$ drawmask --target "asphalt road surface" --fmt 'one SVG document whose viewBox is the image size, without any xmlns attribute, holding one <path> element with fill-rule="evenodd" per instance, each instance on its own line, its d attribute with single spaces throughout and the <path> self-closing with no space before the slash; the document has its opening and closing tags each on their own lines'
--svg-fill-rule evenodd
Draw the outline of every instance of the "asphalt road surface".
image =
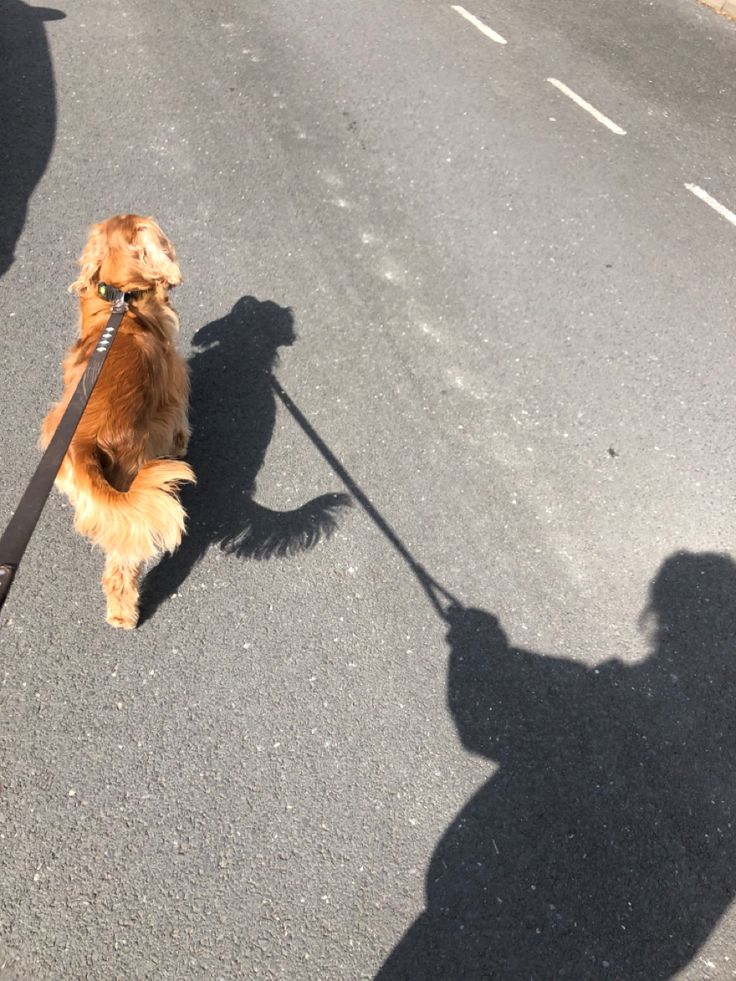
<svg viewBox="0 0 736 981">
<path fill-rule="evenodd" d="M 176 244 L 186 281 L 175 297 L 192 374 L 193 463 L 200 482 L 186 497 L 191 532 L 180 552 L 148 573 L 139 630 L 115 632 L 105 624 L 100 559 L 72 530 L 71 509 L 53 493 L 0 618 L 0 979 L 379 979 L 383 981 L 715 981 L 736 977 L 736 606 L 735 519 L 736 26 L 690 0 L 471 1 L 465 8 L 434 0 L 271 0 L 267 3 L 119 0 L 76 0 L 57 10 L 0 2 L 0 516 L 8 520 L 35 465 L 38 423 L 60 390 L 58 364 L 75 333 L 76 303 L 66 292 L 90 222 L 120 212 L 153 213 Z"/>
</svg>

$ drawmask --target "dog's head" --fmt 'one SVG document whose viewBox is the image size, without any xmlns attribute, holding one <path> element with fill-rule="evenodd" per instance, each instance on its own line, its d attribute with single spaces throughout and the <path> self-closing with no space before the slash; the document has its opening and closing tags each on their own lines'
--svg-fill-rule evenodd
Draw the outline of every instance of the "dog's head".
<svg viewBox="0 0 736 981">
<path fill-rule="evenodd" d="M 89 238 L 80 258 L 80 276 L 69 288 L 80 296 L 94 293 L 100 281 L 124 290 L 153 290 L 162 294 L 182 281 L 173 246 L 152 218 L 129 214 L 115 216 L 92 226 Z"/>
</svg>

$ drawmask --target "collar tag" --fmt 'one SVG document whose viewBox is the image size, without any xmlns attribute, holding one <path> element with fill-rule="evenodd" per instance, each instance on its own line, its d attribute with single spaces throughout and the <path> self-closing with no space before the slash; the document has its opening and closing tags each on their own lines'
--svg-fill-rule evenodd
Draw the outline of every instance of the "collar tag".
<svg viewBox="0 0 736 981">
<path fill-rule="evenodd" d="M 97 292 L 100 297 L 106 301 L 115 304 L 121 300 L 125 301 L 126 296 L 123 291 L 100 281 L 97 287 Z"/>
<path fill-rule="evenodd" d="M 97 294 L 104 300 L 118 306 L 129 303 L 131 300 L 135 300 L 148 291 L 146 290 L 133 290 L 126 292 L 108 284 L 101 282 L 97 284 Z"/>
</svg>

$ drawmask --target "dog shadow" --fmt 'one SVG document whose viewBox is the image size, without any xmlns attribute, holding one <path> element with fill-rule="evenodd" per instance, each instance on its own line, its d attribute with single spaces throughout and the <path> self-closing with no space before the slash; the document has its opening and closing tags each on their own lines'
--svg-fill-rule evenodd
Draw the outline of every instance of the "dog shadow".
<svg viewBox="0 0 736 981">
<path fill-rule="evenodd" d="M 188 515 L 187 532 L 178 551 L 163 558 L 146 576 L 142 586 L 140 624 L 150 618 L 164 601 L 175 594 L 211 545 L 239 558 L 263 560 L 291 555 L 310 549 L 335 530 L 340 512 L 352 502 L 346 493 L 323 494 L 290 511 L 275 511 L 255 502 L 256 477 L 263 464 L 276 421 L 276 400 L 271 381 L 279 347 L 290 346 L 295 340 L 293 312 L 271 301 L 260 301 L 250 295 L 239 299 L 228 315 L 199 329 L 191 342 L 196 351 L 189 360 L 191 385 L 190 406 L 191 437 L 187 457 L 197 477 L 197 484 L 182 489 L 182 502 Z"/>
<path fill-rule="evenodd" d="M 645 618 L 655 627 L 650 657 L 635 665 L 613 658 L 594 667 L 513 647 L 495 616 L 483 609 L 451 608 L 447 615 L 449 654 L 447 702 L 463 748 L 497 763 L 497 771 L 462 808 L 437 845 L 426 874 L 426 907 L 380 969 L 375 981 L 446 981 L 450 979 L 528 981 L 603 979 L 666 981 L 691 962 L 736 895 L 736 730 L 734 657 L 736 653 L 736 564 L 726 555 L 680 552 L 668 558 L 652 582 Z"/>
<path fill-rule="evenodd" d="M 38 182 L 44 174 L 54 144 L 56 125 L 56 105 L 53 67 L 44 23 L 65 18 L 65 13 L 55 9 L 31 6 L 18 0 L 5 0 L 0 6 L 0 132 L 3 138 L 0 147 L 0 276 L 7 272 L 14 260 L 15 247 L 24 227 L 28 203 Z"/>
</svg>

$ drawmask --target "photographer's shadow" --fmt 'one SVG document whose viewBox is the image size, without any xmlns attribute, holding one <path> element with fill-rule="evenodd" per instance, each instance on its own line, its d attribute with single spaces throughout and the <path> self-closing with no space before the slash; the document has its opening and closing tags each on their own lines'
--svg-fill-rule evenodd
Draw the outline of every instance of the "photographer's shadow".
<svg viewBox="0 0 736 981">
<path fill-rule="evenodd" d="M 338 513 L 351 502 L 347 494 L 324 494 L 291 511 L 274 511 L 255 502 L 256 477 L 264 461 L 276 420 L 276 401 L 270 378 L 279 347 L 291 345 L 295 339 L 293 312 L 272 302 L 244 295 L 228 315 L 201 328 L 191 341 L 196 350 L 189 361 L 191 381 L 190 416 L 192 431 L 187 457 L 196 473 L 197 485 L 184 488 L 181 499 L 188 514 L 187 532 L 179 549 L 152 569 L 143 582 L 140 623 L 144 622 L 180 587 L 210 546 L 215 545 L 225 552 L 243 558 L 265 559 L 286 556 L 311 548 L 335 529 Z"/>
<path fill-rule="evenodd" d="M 9 270 L 15 258 L 15 248 L 24 228 L 29 201 L 48 164 L 53 148 L 56 129 L 56 100 L 53 64 L 45 24 L 64 19 L 65 13 L 56 9 L 33 6 L 19 0 L 5 0 L 0 6 L 0 131 L 2 138 L 0 149 L 0 278 Z"/>
<path fill-rule="evenodd" d="M 734 655 L 736 651 L 736 564 L 726 555 L 680 552 L 666 560 L 652 584 L 646 618 L 655 629 L 650 657 L 635 665 L 613 658 L 594 666 L 512 647 L 497 618 L 486 610 L 455 607 L 449 611 L 448 705 L 464 749 L 497 763 L 497 770 L 464 806 L 437 845 L 426 876 L 426 907 L 381 968 L 378 981 L 669 981 L 695 958 L 736 895 L 736 736 Z"/>
</svg>

